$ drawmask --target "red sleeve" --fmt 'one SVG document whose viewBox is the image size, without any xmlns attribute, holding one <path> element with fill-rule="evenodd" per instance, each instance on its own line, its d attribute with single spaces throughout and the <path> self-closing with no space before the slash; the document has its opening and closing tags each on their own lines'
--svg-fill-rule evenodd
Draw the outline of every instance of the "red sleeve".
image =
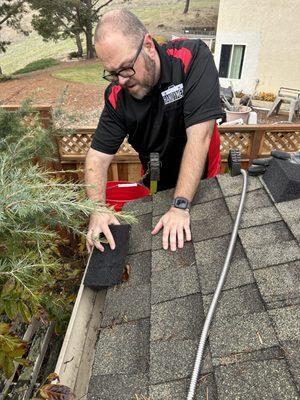
<svg viewBox="0 0 300 400">
<path fill-rule="evenodd" d="M 120 109 L 121 95 L 121 87 L 118 85 L 109 85 L 105 92 L 105 105 L 100 117 L 99 122 L 94 135 L 91 146 L 94 149 L 107 154 L 115 154 L 118 150 L 123 141 L 126 136 L 125 127 Z"/>
</svg>

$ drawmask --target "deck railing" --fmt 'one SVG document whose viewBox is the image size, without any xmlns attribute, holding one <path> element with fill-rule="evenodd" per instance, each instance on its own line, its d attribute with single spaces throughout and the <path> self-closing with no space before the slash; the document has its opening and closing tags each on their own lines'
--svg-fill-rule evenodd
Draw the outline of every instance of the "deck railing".
<svg viewBox="0 0 300 400">
<path fill-rule="evenodd" d="M 252 159 L 269 156 L 272 149 L 281 150 L 289 152 L 300 150 L 300 124 L 288 124 L 281 124 L 248 125 L 219 127 L 221 139 L 221 155 L 222 159 L 221 172 L 225 172 L 227 165 L 227 159 L 230 148 L 238 148 L 241 153 L 243 167 L 247 168 Z M 74 169 L 81 170 L 95 130 L 94 126 L 91 127 L 79 128 L 74 129 L 72 134 L 57 139 L 60 161 L 63 169 Z M 141 170 L 141 166 L 138 155 L 125 139 L 114 158 L 109 171 L 108 180 L 124 180 L 135 181 L 139 179 Z M 51 107 L 46 105 L 34 106 L 41 118 L 42 122 L 46 127 L 52 125 Z M 20 105 L 12 105 L 10 106 L 0 106 L 10 111 L 15 111 Z M 79 172 L 79 178 L 83 175 Z"/>
<path fill-rule="evenodd" d="M 221 142 L 221 155 L 222 159 L 221 172 L 225 172 L 227 165 L 227 159 L 230 148 L 238 148 L 241 154 L 243 167 L 247 169 L 250 161 L 254 159 L 268 156 L 272 150 L 281 150 L 289 152 L 300 150 L 300 124 L 291 124 L 283 125 L 251 125 L 219 127 Z M 80 169 L 83 163 L 95 129 L 93 126 L 88 128 L 79 128 L 75 130 L 75 134 L 65 137 L 59 140 L 59 151 L 62 164 L 66 167 Z M 138 180 L 140 176 L 141 166 L 139 160 L 138 155 L 125 139 L 114 158 L 109 175 L 109 179 L 116 180 Z"/>
</svg>

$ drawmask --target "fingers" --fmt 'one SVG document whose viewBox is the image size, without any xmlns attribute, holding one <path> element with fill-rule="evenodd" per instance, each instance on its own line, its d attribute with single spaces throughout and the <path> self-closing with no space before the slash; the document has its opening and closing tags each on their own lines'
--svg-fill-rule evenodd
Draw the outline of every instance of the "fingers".
<svg viewBox="0 0 300 400">
<path fill-rule="evenodd" d="M 89 230 L 86 237 L 86 244 L 88 252 L 89 253 L 91 252 L 94 245 L 92 238 L 93 231 Z"/>
<path fill-rule="evenodd" d="M 104 247 L 101 244 L 99 240 L 99 236 L 102 230 L 98 229 L 93 228 L 95 229 L 90 229 L 87 234 L 87 239 L 86 241 L 87 249 L 89 253 L 92 251 L 94 245 L 97 249 L 98 249 L 103 252 L 104 251 Z"/>
<path fill-rule="evenodd" d="M 86 240 L 86 245 L 88 253 L 90 253 L 92 250 L 92 248 L 88 240 Z"/>
<path fill-rule="evenodd" d="M 190 227 L 191 226 L 188 225 L 184 226 L 184 227 L 186 239 L 187 241 L 191 241 L 192 238 L 191 233 Z"/>
<path fill-rule="evenodd" d="M 112 216 L 111 219 L 110 224 L 116 225 L 120 225 L 120 223 L 118 219 L 114 216 Z"/>
<path fill-rule="evenodd" d="M 169 245 L 169 235 L 170 231 L 168 226 L 164 226 L 163 233 L 163 239 L 162 237 L 163 247 L 166 251 L 167 250 Z"/>
<path fill-rule="evenodd" d="M 176 229 L 174 229 L 170 231 L 170 247 L 171 251 L 176 251 L 177 233 Z"/>
<path fill-rule="evenodd" d="M 178 244 L 178 248 L 183 248 L 184 244 L 184 238 L 183 227 L 179 229 L 178 228 L 177 234 Z"/>
<path fill-rule="evenodd" d="M 104 252 L 104 248 L 102 244 L 100 243 L 99 239 L 99 235 L 97 236 L 95 236 L 93 240 L 94 246 L 99 250 L 102 252 Z"/>
<path fill-rule="evenodd" d="M 159 220 L 152 232 L 152 234 L 157 234 L 163 227 L 162 241 L 163 249 L 167 250 L 169 247 L 171 251 L 176 251 L 177 248 L 184 248 L 184 240 L 191 241 L 190 220 L 189 214 L 183 213 L 180 209 L 180 212 L 176 211 L 169 211 L 163 216 Z"/>
<path fill-rule="evenodd" d="M 116 246 L 115 247 L 115 242 L 112 234 L 108 226 L 104 226 L 106 227 L 103 227 L 103 233 L 105 236 L 109 244 L 111 249 L 114 250 Z"/>
<path fill-rule="evenodd" d="M 86 239 L 86 243 L 87 249 L 90 254 L 94 246 L 99 250 L 103 252 L 104 251 L 104 247 L 101 243 L 99 239 L 99 234 L 103 233 L 111 249 L 114 250 L 116 246 L 113 236 L 109 228 L 109 224 L 120 225 L 120 223 L 116 217 L 116 216 L 108 214 L 98 214 L 96 213 L 91 215 L 90 222 Z"/>
<path fill-rule="evenodd" d="M 167 225 L 166 227 L 165 225 L 163 232 L 163 236 L 162 240 L 163 244 L 163 247 L 166 251 L 169 247 L 169 242 L 171 251 L 176 251 L 177 247 L 179 248 L 183 248 L 184 244 L 184 239 L 183 228 L 172 229 L 170 230 Z"/>
<path fill-rule="evenodd" d="M 162 242 L 163 240 L 163 247 L 166 251 L 169 247 L 169 242 L 170 244 L 170 250 L 172 251 L 176 251 L 177 247 L 179 249 L 184 247 L 184 233 L 185 231 L 186 240 L 189 241 L 191 240 L 191 233 L 189 225 L 187 226 L 179 226 L 171 228 L 167 225 L 164 226 Z"/>
<path fill-rule="evenodd" d="M 177 229 L 173 229 L 169 231 L 169 235 L 167 231 L 166 233 L 166 237 L 163 237 L 163 246 L 165 250 L 164 243 L 166 243 L 166 250 L 168 247 L 168 235 L 169 237 L 170 247 L 171 251 L 176 251 L 177 247 L 179 248 L 183 248 L 184 246 L 184 240 L 183 227 L 178 227 Z"/>
<path fill-rule="evenodd" d="M 104 225 L 103 227 L 102 225 L 102 231 L 108 242 L 110 246 L 111 250 L 114 250 L 116 246 L 113 236 L 110 230 L 108 225 Z M 120 223 L 118 219 L 114 216 L 111 216 L 109 224 L 118 225 L 120 225 Z M 103 250 L 104 252 L 104 247 Z"/>
<path fill-rule="evenodd" d="M 155 227 L 152 232 L 153 235 L 157 234 L 161 229 L 163 226 L 163 222 L 161 218 Z"/>
</svg>

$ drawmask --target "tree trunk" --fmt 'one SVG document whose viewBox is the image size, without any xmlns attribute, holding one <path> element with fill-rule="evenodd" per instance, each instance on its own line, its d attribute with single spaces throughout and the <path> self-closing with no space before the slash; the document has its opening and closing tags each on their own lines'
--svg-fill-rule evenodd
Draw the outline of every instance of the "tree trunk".
<svg viewBox="0 0 300 400">
<path fill-rule="evenodd" d="M 186 0 L 185 4 L 185 8 L 184 9 L 183 14 L 187 14 L 189 9 L 190 0 Z"/>
<path fill-rule="evenodd" d="M 95 57 L 93 45 L 92 34 L 92 26 L 91 29 L 87 28 L 86 33 L 86 41 L 87 55 L 87 59 L 91 59 Z"/>
<path fill-rule="evenodd" d="M 79 33 L 76 33 L 75 36 L 77 48 L 77 57 L 83 57 L 83 50 L 81 41 Z"/>
<path fill-rule="evenodd" d="M 86 22 L 85 26 L 86 26 L 85 32 L 86 38 L 87 58 L 87 59 L 91 59 L 95 57 L 95 54 L 93 46 L 93 36 L 92 7 L 92 1 L 90 0 L 84 0 L 84 4 L 85 3 L 87 8 L 85 18 L 86 16 Z"/>
</svg>

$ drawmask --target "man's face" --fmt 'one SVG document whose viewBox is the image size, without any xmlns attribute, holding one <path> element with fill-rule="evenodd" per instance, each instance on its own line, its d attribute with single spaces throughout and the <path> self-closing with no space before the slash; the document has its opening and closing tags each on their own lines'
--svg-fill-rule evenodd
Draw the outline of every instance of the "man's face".
<svg viewBox="0 0 300 400">
<path fill-rule="evenodd" d="M 128 68 L 134 68 L 135 74 L 130 77 L 123 77 L 118 75 L 118 82 L 124 90 L 128 91 L 132 96 L 138 99 L 142 99 L 152 88 L 155 84 L 155 62 L 148 53 L 145 44 L 146 37 L 140 47 L 141 49 L 139 53 L 139 46 L 134 45 L 120 34 L 113 33 L 107 39 L 95 44 L 97 54 L 100 59 L 107 74 L 112 74 Z"/>
</svg>

